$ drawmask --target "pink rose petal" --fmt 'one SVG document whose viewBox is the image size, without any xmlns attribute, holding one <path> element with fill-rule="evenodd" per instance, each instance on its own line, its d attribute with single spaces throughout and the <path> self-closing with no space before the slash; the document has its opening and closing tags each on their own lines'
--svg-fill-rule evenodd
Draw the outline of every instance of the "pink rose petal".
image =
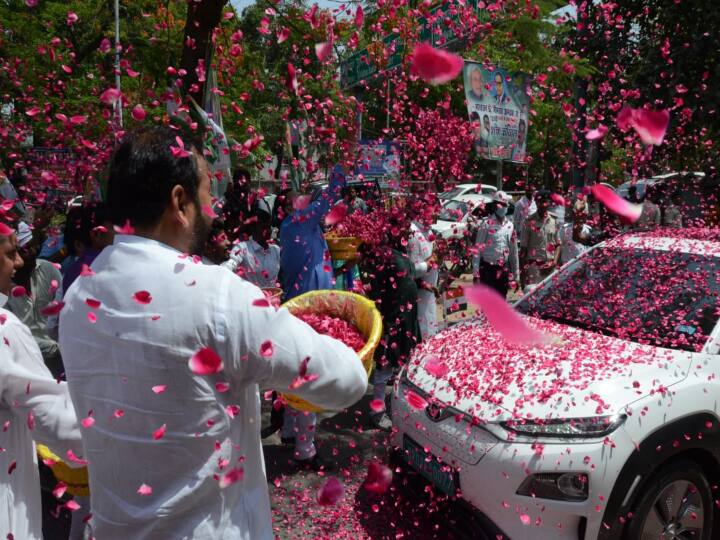
<svg viewBox="0 0 720 540">
<path fill-rule="evenodd" d="M 372 411 L 377 412 L 382 412 L 386 410 L 386 408 L 385 401 L 381 399 L 374 399 L 370 402 L 369 406 Z"/>
<path fill-rule="evenodd" d="M 96 314 L 92 312 L 88 312 L 86 315 L 86 316 L 88 320 L 91 324 L 95 324 L 97 322 L 97 318 Z"/>
<path fill-rule="evenodd" d="M 15 233 L 15 231 L 4 223 L 0 223 L 0 235 L 5 236 L 9 236 Z"/>
<path fill-rule="evenodd" d="M 165 434 L 166 430 L 166 424 L 163 424 L 163 425 L 153 432 L 153 439 L 155 440 L 159 440 L 163 438 Z"/>
<path fill-rule="evenodd" d="M 642 211 L 642 205 L 635 204 L 628 201 L 619 196 L 611 189 L 601 184 L 597 184 L 591 187 L 593 196 L 599 201 L 611 212 L 617 215 L 627 223 L 635 223 L 639 218 Z"/>
<path fill-rule="evenodd" d="M 442 378 L 448 373 L 449 369 L 445 363 L 439 357 L 433 356 L 424 362 L 423 366 L 425 370 L 430 374 L 437 378 Z"/>
<path fill-rule="evenodd" d="M 411 73 L 434 85 L 442 84 L 450 81 L 457 77 L 463 68 L 464 62 L 462 58 L 456 55 L 443 50 L 436 49 L 426 43 L 421 43 L 416 46 L 413 52 L 411 60 Z"/>
<path fill-rule="evenodd" d="M 68 500 L 64 505 L 64 507 L 71 511 L 76 511 L 80 509 L 82 507 L 74 500 Z"/>
<path fill-rule="evenodd" d="M 585 136 L 587 140 L 591 141 L 600 139 L 604 137 L 608 132 L 608 128 L 603 124 L 599 124 L 596 128 L 588 131 Z"/>
<path fill-rule="evenodd" d="M 323 506 L 327 506 L 336 504 L 344 498 L 344 487 L 337 477 L 331 475 L 325 482 L 317 494 L 317 503 Z"/>
<path fill-rule="evenodd" d="M 160 394 L 166 391 L 167 387 L 167 385 L 157 385 L 152 387 L 152 391 L 157 394 Z"/>
<path fill-rule="evenodd" d="M 56 498 L 60 499 L 65 493 L 67 489 L 67 485 L 64 482 L 60 481 L 58 483 L 52 491 L 53 496 Z"/>
<path fill-rule="evenodd" d="M 85 428 L 89 428 L 93 426 L 95 424 L 95 420 L 92 416 L 88 416 L 81 421 L 82 426 Z"/>
<path fill-rule="evenodd" d="M 357 29 L 361 29 L 363 25 L 364 21 L 364 13 L 361 5 L 358 5 L 356 11 L 354 19 L 354 22 Z"/>
<path fill-rule="evenodd" d="M 221 476 L 219 482 L 219 488 L 223 489 L 239 481 L 243 480 L 244 476 L 244 468 L 234 468 L 229 471 Z"/>
<path fill-rule="evenodd" d="M 131 112 L 131 116 L 137 121 L 142 121 L 146 118 L 146 113 L 142 105 L 138 104 L 132 108 Z"/>
<path fill-rule="evenodd" d="M 333 206 L 333 207 L 330 211 L 325 218 L 325 224 L 329 226 L 335 225 L 339 223 L 347 216 L 348 208 L 346 204 L 341 202 Z"/>
<path fill-rule="evenodd" d="M 95 309 L 99 308 L 101 306 L 101 302 L 98 300 L 92 298 L 88 298 L 85 300 L 86 306 L 87 304 L 90 308 Z"/>
<path fill-rule="evenodd" d="M 331 56 L 332 52 L 332 43 L 330 42 L 315 43 L 315 52 L 318 59 L 322 64 Z"/>
<path fill-rule="evenodd" d="M 137 493 L 143 496 L 148 496 L 152 494 L 152 487 L 144 483 L 138 488 Z"/>
<path fill-rule="evenodd" d="M 378 461 L 374 460 L 368 464 L 367 476 L 363 486 L 367 491 L 378 494 L 382 494 L 386 492 L 392 482 L 393 474 L 390 468 Z"/>
<path fill-rule="evenodd" d="M 195 353 L 189 360 L 189 367 L 192 372 L 198 375 L 210 375 L 220 372 L 224 369 L 223 360 L 212 348 L 204 347 Z"/>
<path fill-rule="evenodd" d="M 152 302 L 152 297 L 148 291 L 142 290 L 134 293 L 133 297 L 134 301 L 139 304 L 146 305 Z"/>
<path fill-rule="evenodd" d="M 64 307 L 65 303 L 60 301 L 51 301 L 46 307 L 41 310 L 41 314 L 45 316 L 53 316 L 59 314 Z"/>
<path fill-rule="evenodd" d="M 96 275 L 94 271 L 86 264 L 82 264 L 81 271 L 79 275 L 82 277 L 87 277 Z"/>
<path fill-rule="evenodd" d="M 491 327 L 495 330 L 507 341 L 518 344 L 531 345 L 540 345 L 549 343 L 551 337 L 530 327 L 524 319 L 515 311 L 509 305 L 504 298 L 493 289 L 481 284 L 463 288 L 467 301 L 481 309 Z"/>
<path fill-rule="evenodd" d="M 408 403 L 412 408 L 418 410 L 422 410 L 426 408 L 428 404 L 426 400 L 412 390 L 408 390 L 405 396 Z"/>
<path fill-rule="evenodd" d="M 274 351 L 273 345 L 271 341 L 270 340 L 266 340 L 261 344 L 259 352 L 260 352 L 260 355 L 267 358 L 273 355 Z"/>
<path fill-rule="evenodd" d="M 11 296 L 16 297 L 22 297 L 27 295 L 27 291 L 25 287 L 21 286 L 16 286 L 11 289 Z"/>
</svg>

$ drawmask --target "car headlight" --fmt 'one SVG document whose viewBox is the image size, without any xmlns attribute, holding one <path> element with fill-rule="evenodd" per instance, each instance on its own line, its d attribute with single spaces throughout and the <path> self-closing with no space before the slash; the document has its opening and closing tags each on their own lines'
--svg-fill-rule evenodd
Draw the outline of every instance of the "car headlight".
<svg viewBox="0 0 720 540">
<path fill-rule="evenodd" d="M 513 420 L 499 423 L 503 428 L 509 431 L 520 435 L 542 437 L 571 438 L 593 438 L 607 436 L 620 426 L 626 420 L 627 416 L 623 414 L 614 414 L 616 415 L 579 418 L 544 420 Z"/>
</svg>

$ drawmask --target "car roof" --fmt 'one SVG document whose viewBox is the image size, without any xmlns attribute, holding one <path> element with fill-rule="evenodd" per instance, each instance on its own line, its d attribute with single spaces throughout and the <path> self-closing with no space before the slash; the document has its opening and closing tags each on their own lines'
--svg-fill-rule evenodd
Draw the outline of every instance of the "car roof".
<svg viewBox="0 0 720 540">
<path fill-rule="evenodd" d="M 674 251 L 716 257 L 720 257 L 720 228 L 658 228 L 658 229 L 626 233 L 607 241 L 604 245 L 612 247 L 667 251 Z"/>
<path fill-rule="evenodd" d="M 486 203 L 492 200 L 490 196 L 477 193 L 464 193 L 466 194 L 459 195 L 450 201 L 466 202 L 470 202 L 474 203 L 481 202 Z"/>
</svg>

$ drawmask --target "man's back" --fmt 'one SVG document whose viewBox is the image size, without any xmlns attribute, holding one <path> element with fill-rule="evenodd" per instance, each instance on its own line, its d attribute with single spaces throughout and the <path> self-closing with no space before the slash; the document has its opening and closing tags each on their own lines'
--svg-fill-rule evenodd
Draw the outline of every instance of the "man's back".
<svg viewBox="0 0 720 540">
<path fill-rule="evenodd" d="M 310 359 L 308 370 L 326 375 L 331 362 L 340 360 L 339 368 L 352 371 L 343 381 L 326 381 L 313 389 L 314 381 L 296 392 L 320 403 L 324 394 L 327 406 L 342 408 L 364 391 L 360 362 L 339 342 L 307 331 L 307 327 L 284 311 L 266 307 L 260 290 L 220 267 L 203 265 L 161 243 L 138 237 L 121 237 L 92 264 L 96 275 L 81 276 L 67 293 L 60 325 L 60 340 L 72 397 L 79 418 L 93 417 L 95 423 L 83 432 L 86 457 L 89 461 L 94 531 L 97 538 L 142 538 L 257 539 L 272 538 L 266 480 L 259 437 L 259 397 L 257 380 L 285 389 L 297 374 L 302 359 L 293 342 L 300 342 Z M 189 359 L 204 346 L 216 351 L 224 363 L 224 371 L 211 375 L 195 375 L 188 366 Z M 265 340 L 273 342 L 275 351 L 266 358 L 259 352 Z M 143 483 L 153 490 L 145 497 L 137 492 Z M 221 489 L 218 479 L 233 483 Z"/>
</svg>

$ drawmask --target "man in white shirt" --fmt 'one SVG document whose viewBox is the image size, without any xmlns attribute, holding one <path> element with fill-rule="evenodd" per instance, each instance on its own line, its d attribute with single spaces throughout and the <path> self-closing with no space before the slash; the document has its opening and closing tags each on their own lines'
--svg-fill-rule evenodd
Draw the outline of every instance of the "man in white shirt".
<svg viewBox="0 0 720 540">
<path fill-rule="evenodd" d="M 513 223 L 506 218 L 509 197 L 504 191 L 497 191 L 493 196 L 493 201 L 490 205 L 491 215 L 480 222 L 476 238 L 472 262 L 474 279 L 479 281 L 493 288 L 505 298 L 507 295 L 511 273 L 517 283 L 520 279 L 517 240 Z"/>
<path fill-rule="evenodd" d="M 93 532 L 96 538 L 230 540 L 270 540 L 274 537 L 260 436 L 260 401 L 258 385 L 289 391 L 323 408 L 337 410 L 350 406 L 365 393 L 368 378 L 356 354 L 341 342 L 317 333 L 286 310 L 269 307 L 261 290 L 221 267 L 203 264 L 190 254 L 203 246 L 211 220 L 203 210 L 212 203 L 207 162 L 186 137 L 183 152 L 179 152 L 175 130 L 155 125 L 127 135 L 114 152 L 109 169 L 107 204 L 116 223 L 129 223 L 135 234 L 116 235 L 113 246 L 105 249 L 66 294 L 60 321 L 60 343 L 74 406 L 81 417 L 93 416 L 94 424 L 83 431 L 83 443 L 89 464 Z"/>
<path fill-rule="evenodd" d="M 236 274 L 261 288 L 278 288 L 278 276 L 280 269 L 280 247 L 276 244 L 269 243 L 271 230 L 270 228 L 271 218 L 270 214 L 256 205 L 252 210 L 252 222 L 250 226 L 250 238 L 246 241 L 240 242 L 233 247 L 230 253 L 230 260 L 234 261 Z"/>
<path fill-rule="evenodd" d="M 528 184 L 524 195 L 516 202 L 513 217 L 514 229 L 518 235 L 523 231 L 523 226 L 527 218 L 532 215 L 537 211 L 537 206 L 534 199 L 535 189 L 534 185 Z"/>
<path fill-rule="evenodd" d="M 408 255 L 413 267 L 414 275 L 418 284 L 418 319 L 423 341 L 438 332 L 436 295 L 439 273 L 434 254 L 434 234 L 430 227 L 435 220 L 436 214 L 434 201 L 420 201 L 424 209 L 415 209 L 415 218 L 411 224 L 411 235 L 408 241 Z"/>
<path fill-rule="evenodd" d="M 75 415 L 66 384 L 55 380 L 45 365 L 40 351 L 30 331 L 14 314 L 0 307 L 0 424 L 4 425 L 0 438 L 0 470 L 4 471 L 0 478 L 0 537 L 27 540 L 42 540 L 42 524 L 40 483 L 37 458 L 34 440 L 47 445 L 58 455 L 66 459 L 70 449 L 79 459 L 82 454 L 82 445 Z M 0 305 L 4 305 L 11 290 L 13 272 L 23 264 L 18 253 L 15 234 L 4 224 L 0 224 Z"/>
</svg>

